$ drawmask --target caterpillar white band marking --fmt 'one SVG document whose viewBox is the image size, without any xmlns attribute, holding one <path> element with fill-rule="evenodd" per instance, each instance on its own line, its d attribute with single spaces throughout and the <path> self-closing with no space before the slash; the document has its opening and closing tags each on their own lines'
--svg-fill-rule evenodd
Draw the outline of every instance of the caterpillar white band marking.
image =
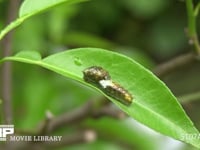
<svg viewBox="0 0 200 150">
<path fill-rule="evenodd" d="M 114 86 L 113 82 L 110 80 L 100 80 L 99 82 L 102 87 L 105 88 L 109 86 Z"/>
<path fill-rule="evenodd" d="M 109 74 L 106 70 L 101 67 L 97 66 L 94 66 L 87 68 L 84 70 L 83 71 L 83 79 L 87 82 L 91 84 L 92 84 L 100 89 L 105 93 L 111 97 L 118 100 L 120 102 L 126 105 L 130 105 L 132 102 L 133 97 L 132 96 L 130 93 L 119 84 L 115 82 L 113 82 Z"/>
</svg>

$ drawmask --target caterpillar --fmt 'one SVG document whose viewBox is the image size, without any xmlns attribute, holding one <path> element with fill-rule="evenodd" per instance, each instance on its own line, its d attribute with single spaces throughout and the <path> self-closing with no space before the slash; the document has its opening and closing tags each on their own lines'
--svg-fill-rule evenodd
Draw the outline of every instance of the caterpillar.
<svg viewBox="0 0 200 150">
<path fill-rule="evenodd" d="M 132 102 L 132 100 L 133 98 L 131 94 L 119 84 L 111 80 L 111 76 L 109 75 L 108 71 L 107 71 L 101 67 L 97 66 L 94 66 L 87 68 L 84 70 L 83 71 L 83 79 L 87 82 L 96 86 L 101 89 L 104 93 L 113 98 L 118 100 L 120 102 L 126 105 L 130 105 Z"/>
<path fill-rule="evenodd" d="M 94 66 L 87 68 L 84 70 L 83 71 L 84 76 L 83 77 L 85 81 L 92 84 L 99 85 L 99 81 L 102 80 L 109 80 L 111 79 L 109 73 L 101 67 L 97 66 Z"/>
</svg>

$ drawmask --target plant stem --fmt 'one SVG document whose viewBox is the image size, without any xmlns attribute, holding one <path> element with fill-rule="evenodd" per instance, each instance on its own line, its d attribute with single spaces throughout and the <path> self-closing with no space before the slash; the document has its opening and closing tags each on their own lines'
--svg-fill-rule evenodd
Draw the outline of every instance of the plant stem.
<svg viewBox="0 0 200 150">
<path fill-rule="evenodd" d="M 191 42 L 194 46 L 197 54 L 200 55 L 200 47 L 197 33 L 196 28 L 196 18 L 194 10 L 193 1 L 191 0 L 186 0 L 187 18 L 188 16 L 188 32 L 190 39 L 190 44 Z"/>
<path fill-rule="evenodd" d="M 194 54 L 190 52 L 190 53 L 183 54 L 174 58 L 173 58 L 168 61 L 161 64 L 160 64 L 153 69 L 154 74 L 158 76 L 160 78 L 161 78 L 174 71 L 178 69 L 179 68 L 184 67 L 186 65 L 190 64 L 195 61 L 197 60 L 195 55 Z"/>
<path fill-rule="evenodd" d="M 198 92 L 200 91 L 188 94 L 178 97 L 179 101 L 183 104 L 195 101 L 196 100 L 200 100 L 200 92 Z"/>
<path fill-rule="evenodd" d="M 11 101 L 12 81 L 12 74 L 11 63 L 5 63 L 2 68 L 2 92 L 3 106 L 2 104 L 3 109 L 3 113 L 4 123 L 7 124 L 11 124 L 12 122 L 12 105 Z M 8 11 L 6 21 L 8 23 L 12 21 L 16 16 L 17 12 L 16 14 L 20 1 L 18 0 L 10 0 L 8 8 Z M 3 57 L 11 55 L 12 43 L 12 36 L 13 36 L 12 32 L 8 34 L 3 41 L 2 45 L 3 53 Z"/>
<path fill-rule="evenodd" d="M 6 35 L 7 34 L 10 32 L 22 23 L 27 17 L 21 17 L 23 18 L 19 18 L 15 20 L 5 27 L 0 33 L 0 40 L 4 38 Z"/>
</svg>

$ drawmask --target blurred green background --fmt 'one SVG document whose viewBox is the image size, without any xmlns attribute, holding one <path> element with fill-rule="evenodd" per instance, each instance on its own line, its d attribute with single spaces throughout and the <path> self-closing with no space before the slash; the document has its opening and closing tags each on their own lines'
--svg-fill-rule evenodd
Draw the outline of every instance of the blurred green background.
<svg viewBox="0 0 200 150">
<path fill-rule="evenodd" d="M 23 50 L 33 50 L 40 51 L 43 57 L 68 49 L 82 47 L 96 47 L 108 49 L 124 54 L 134 59 L 146 67 L 151 70 L 159 64 L 184 53 L 191 51 L 185 31 L 187 27 L 187 19 L 186 15 L 185 2 L 178 0 L 142 0 L 138 1 L 134 0 L 93 0 L 79 4 L 69 6 L 64 4 L 52 9 L 45 13 L 33 17 L 25 22 L 15 30 L 12 50 L 13 54 Z M 102 95 L 77 83 L 44 69 L 38 67 L 20 63 L 13 63 L 13 95 L 12 95 L 14 118 L 14 123 L 17 128 L 28 129 L 34 128 L 44 119 L 46 110 L 49 110 L 55 115 L 70 111 L 80 106 L 90 99 L 97 99 Z M 128 119 L 123 122 L 107 118 L 104 118 L 97 121 L 91 120 L 85 121 L 82 126 L 86 128 L 94 128 L 101 134 L 97 141 L 87 144 L 78 145 L 68 148 L 62 148 L 71 150 L 82 149 L 110 149 L 139 149 L 144 150 L 149 148 L 144 146 L 144 141 L 155 149 L 159 149 L 161 145 L 168 142 L 165 137 L 160 138 L 161 135 L 150 134 L 146 132 L 147 129 L 140 128 L 139 133 L 135 124 Z M 168 75 L 162 79 L 169 87 L 177 97 L 200 91 L 200 63 L 193 63 Z M 183 105 L 186 111 L 193 121 L 198 129 L 200 129 L 200 122 L 199 118 L 200 110 L 200 98 L 195 101 L 189 102 Z M 0 0 L 0 30 L 5 26 L 6 12 L 8 4 L 7 0 Z M 178 143 L 179 147 L 167 148 L 171 150 L 190 150 L 194 148 L 189 146 L 185 146 Z M 131 131 L 133 139 L 125 138 L 112 138 L 116 136 L 128 136 L 122 132 L 128 133 Z M 111 125 L 116 126 L 116 130 L 111 131 L 106 134 L 107 130 Z M 118 131 L 118 128 L 127 128 L 127 123 L 130 126 L 128 131 Z M 77 127 L 68 127 L 70 131 L 79 128 L 78 124 Z M 200 30 L 200 24 L 196 25 Z M 172 142 L 172 146 L 177 145 Z M 101 123 L 102 127 L 98 127 Z M 64 134 L 62 130 L 60 132 Z"/>
</svg>

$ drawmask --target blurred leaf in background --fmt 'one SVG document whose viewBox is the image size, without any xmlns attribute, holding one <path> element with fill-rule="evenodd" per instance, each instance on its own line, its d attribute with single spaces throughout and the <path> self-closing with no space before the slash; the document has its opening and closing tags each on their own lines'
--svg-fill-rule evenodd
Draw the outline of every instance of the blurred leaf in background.
<svg viewBox="0 0 200 150">
<path fill-rule="evenodd" d="M 39 51 L 43 54 L 46 54 L 43 52 L 47 52 L 48 45 L 47 36 L 47 31 L 44 23 L 43 22 L 45 18 L 46 14 L 44 14 L 44 16 L 34 17 L 28 20 L 21 25 L 16 32 L 14 39 L 14 51 L 15 53 L 20 51 L 23 50 L 35 50 Z"/>
<path fill-rule="evenodd" d="M 135 1 L 133 0 L 125 0 L 121 3 L 125 3 L 124 4 L 127 9 L 128 10 L 135 16 L 142 19 L 152 19 L 152 18 L 157 16 L 161 13 L 167 8 L 165 7 L 168 7 L 171 2 L 170 0 L 169 1 L 157 0 L 146 1 L 146 0 Z"/>
</svg>

